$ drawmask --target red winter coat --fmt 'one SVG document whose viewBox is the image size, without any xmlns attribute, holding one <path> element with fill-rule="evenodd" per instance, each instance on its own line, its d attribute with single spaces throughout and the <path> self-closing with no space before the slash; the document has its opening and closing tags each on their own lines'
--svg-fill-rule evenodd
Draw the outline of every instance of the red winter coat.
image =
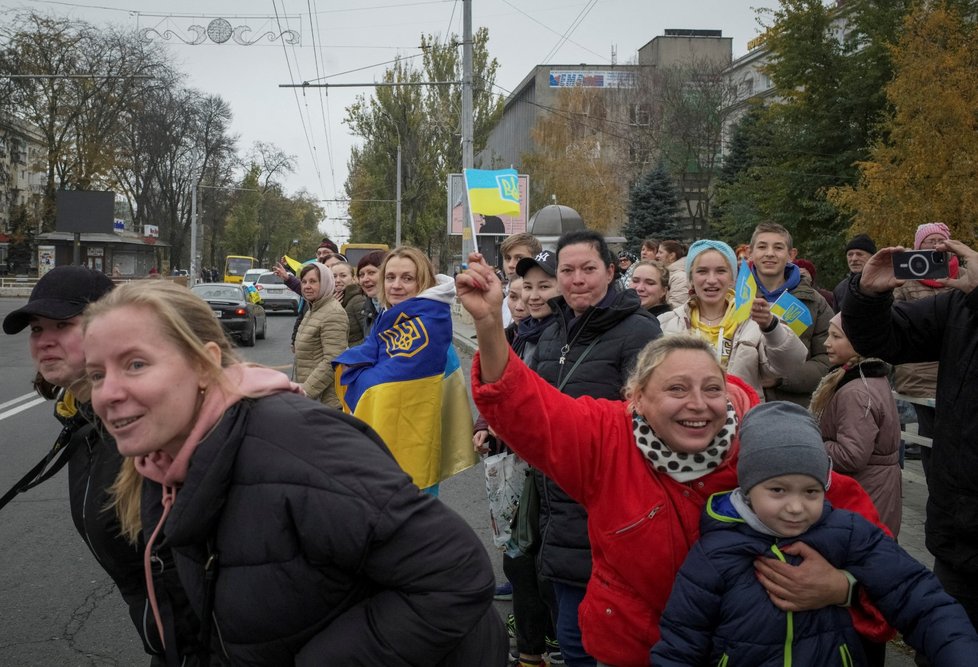
<svg viewBox="0 0 978 667">
<path fill-rule="evenodd" d="M 505 373 L 496 383 L 483 384 L 479 377 L 479 355 L 473 360 L 472 387 L 475 404 L 499 437 L 533 466 L 541 470 L 587 509 L 593 564 L 592 575 L 578 614 L 585 650 L 597 660 L 620 667 L 647 667 L 650 648 L 659 640 L 658 620 L 669 596 L 675 576 L 697 536 L 704 504 L 711 494 L 736 488 L 737 440 L 731 456 L 711 474 L 685 484 L 653 471 L 635 444 L 630 410 L 624 402 L 565 396 L 527 368 L 511 350 Z M 850 478 L 833 474 L 828 499 L 836 506 L 856 511 L 879 525 L 879 519 L 867 494 Z M 732 376 L 728 380 L 728 395 L 739 417 L 759 402 L 754 392 Z"/>
</svg>

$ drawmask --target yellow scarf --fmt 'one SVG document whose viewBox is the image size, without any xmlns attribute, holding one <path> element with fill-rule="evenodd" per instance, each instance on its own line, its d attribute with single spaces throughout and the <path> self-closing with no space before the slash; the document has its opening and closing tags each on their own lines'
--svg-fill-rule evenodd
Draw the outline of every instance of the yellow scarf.
<svg viewBox="0 0 978 667">
<path fill-rule="evenodd" d="M 78 413 L 75 396 L 69 391 L 65 391 L 60 400 L 57 401 L 56 406 L 56 411 L 57 415 L 65 419 L 69 419 Z"/>
<path fill-rule="evenodd" d="M 732 342 L 738 326 L 734 313 L 735 309 L 734 292 L 731 288 L 726 295 L 727 309 L 723 319 L 718 325 L 710 325 L 701 321 L 697 304 L 692 304 L 690 308 L 690 314 L 691 330 L 710 342 L 717 353 L 717 359 L 725 371 L 732 349 Z"/>
</svg>

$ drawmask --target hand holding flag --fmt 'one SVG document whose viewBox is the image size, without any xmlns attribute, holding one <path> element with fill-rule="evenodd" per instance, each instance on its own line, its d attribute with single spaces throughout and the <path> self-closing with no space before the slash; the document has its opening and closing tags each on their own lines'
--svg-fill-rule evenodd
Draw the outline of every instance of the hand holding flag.
<svg viewBox="0 0 978 667">
<path fill-rule="evenodd" d="M 796 335 L 800 337 L 813 323 L 812 315 L 805 304 L 786 291 L 771 305 L 771 312 L 792 329 Z"/>
<path fill-rule="evenodd" d="M 744 322 L 751 316 L 751 308 L 758 291 L 756 281 L 752 272 L 746 259 L 742 259 L 738 272 L 735 288 L 735 301 L 734 322 L 737 324 Z"/>
</svg>

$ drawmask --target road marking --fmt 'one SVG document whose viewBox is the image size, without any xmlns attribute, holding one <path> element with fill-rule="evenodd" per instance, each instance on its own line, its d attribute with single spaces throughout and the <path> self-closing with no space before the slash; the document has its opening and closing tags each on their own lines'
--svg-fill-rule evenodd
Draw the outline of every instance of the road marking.
<svg viewBox="0 0 978 667">
<path fill-rule="evenodd" d="M 2 420 L 27 410 L 35 406 L 46 402 L 46 398 L 38 397 L 33 400 L 17 407 L 0 413 L 0 420 Z M 0 405 L 0 409 L 6 406 L 19 401 L 15 400 Z"/>
<path fill-rule="evenodd" d="M 0 404 L 0 411 L 12 405 L 31 399 L 32 397 L 36 398 L 38 395 L 34 392 L 30 392 L 13 399 Z"/>
</svg>

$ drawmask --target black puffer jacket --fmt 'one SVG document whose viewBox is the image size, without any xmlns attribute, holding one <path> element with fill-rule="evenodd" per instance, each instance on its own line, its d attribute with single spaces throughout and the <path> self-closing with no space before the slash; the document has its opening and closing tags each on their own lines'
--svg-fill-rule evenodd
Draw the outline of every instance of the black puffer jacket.
<svg viewBox="0 0 978 667">
<path fill-rule="evenodd" d="M 844 329 L 855 350 L 863 356 L 876 356 L 890 363 L 939 361 L 936 395 L 936 415 L 928 485 L 930 490 L 925 527 L 926 547 L 933 555 L 962 574 L 978 578 L 978 423 L 974 416 L 978 413 L 978 288 L 967 295 L 956 289 L 912 302 L 893 302 L 892 293 L 870 298 L 858 291 L 860 273 L 851 279 L 842 309 Z"/>
<path fill-rule="evenodd" d="M 528 365 L 550 384 L 558 387 L 566 377 L 562 392 L 573 397 L 586 396 L 616 400 L 622 400 L 622 391 L 637 355 L 647 343 L 661 335 L 658 320 L 642 308 L 637 294 L 632 290 L 618 291 L 614 288 L 599 306 L 592 307 L 571 324 L 572 314 L 561 296 L 549 302 L 557 316 L 554 323 L 542 335 Z M 550 479 L 535 471 L 540 493 L 541 513 L 540 517 L 541 545 L 538 558 L 541 577 L 584 587 L 591 576 L 591 559 L 586 510 L 573 500 Z M 585 351 L 597 339 L 596 343 L 572 374 L 571 369 Z M 561 353 L 565 345 L 570 346 L 565 354 Z"/>
<path fill-rule="evenodd" d="M 107 506 L 110 500 L 108 491 L 115 480 L 122 462 L 113 439 L 95 425 L 95 419 L 89 403 L 79 403 L 75 414 L 67 418 L 55 412 L 55 417 L 72 433 L 68 446 L 73 449 L 68 465 L 69 500 L 72 519 L 77 530 L 104 571 L 112 578 L 129 608 L 130 615 L 148 653 L 162 653 L 162 648 L 154 626 L 145 622 L 150 619 L 143 568 L 142 545 L 132 545 L 122 536 L 119 522 L 115 512 Z"/>
<path fill-rule="evenodd" d="M 113 580 L 127 604 L 132 621 L 143 642 L 146 653 L 163 656 L 164 651 L 148 604 L 143 563 L 144 542 L 134 545 L 121 535 L 121 527 L 115 511 L 108 506 L 110 501 L 109 489 L 115 481 L 123 461 L 114 441 L 96 422 L 90 403 L 79 403 L 75 414 L 69 418 L 54 414 L 72 433 L 69 445 L 74 450 L 68 462 L 69 494 L 71 514 L 76 528 L 100 565 Z M 159 596 L 168 600 L 166 612 L 175 622 L 170 636 L 171 652 L 179 663 L 187 666 L 197 664 L 192 655 L 197 651 L 198 619 L 189 607 L 177 577 L 162 575 L 157 583 Z M 168 549 L 161 549 L 158 554 L 163 563 L 172 561 Z"/>
<path fill-rule="evenodd" d="M 364 423 L 296 394 L 280 394 L 234 404 L 194 452 L 186 478 L 163 529 L 164 541 L 174 552 L 180 576 L 199 614 L 205 597 L 204 566 L 211 552 L 219 557 L 213 609 L 214 626 L 232 663 L 238 665 L 503 665 L 506 652 L 505 630 L 491 605 L 495 578 L 485 549 L 464 521 L 435 498 L 419 492 L 376 434 Z M 144 512 L 159 505 L 160 486 L 147 481 L 143 498 Z"/>
</svg>

